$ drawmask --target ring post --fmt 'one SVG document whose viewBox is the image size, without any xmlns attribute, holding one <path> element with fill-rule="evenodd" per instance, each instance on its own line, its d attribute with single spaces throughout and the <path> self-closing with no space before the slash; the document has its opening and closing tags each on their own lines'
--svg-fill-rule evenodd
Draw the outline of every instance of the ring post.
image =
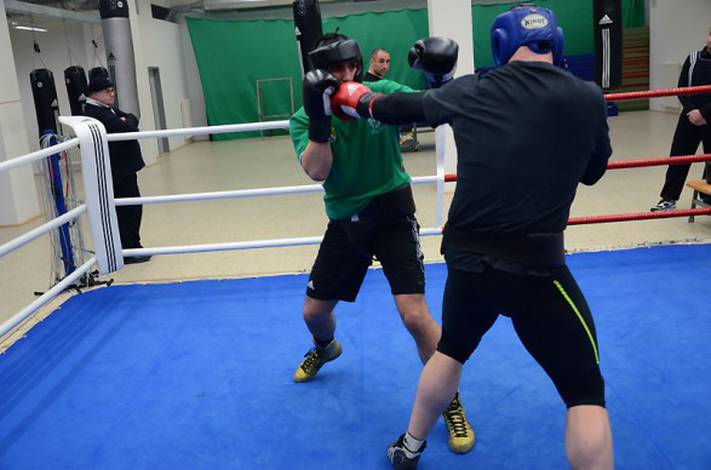
<svg viewBox="0 0 711 470">
<path fill-rule="evenodd" d="M 444 202 L 445 180 L 445 159 L 446 141 L 445 134 L 446 125 L 440 125 L 435 129 L 436 151 L 436 190 L 435 213 L 434 223 L 435 227 L 442 227 L 444 222 Z"/>
<path fill-rule="evenodd" d="M 88 219 L 99 272 L 103 275 L 116 271 L 122 268 L 124 264 L 115 206 L 108 146 L 105 127 L 96 119 L 85 117 L 59 117 L 60 123 L 72 129 L 79 140 L 79 145 L 82 164 L 82 171 Z"/>
</svg>

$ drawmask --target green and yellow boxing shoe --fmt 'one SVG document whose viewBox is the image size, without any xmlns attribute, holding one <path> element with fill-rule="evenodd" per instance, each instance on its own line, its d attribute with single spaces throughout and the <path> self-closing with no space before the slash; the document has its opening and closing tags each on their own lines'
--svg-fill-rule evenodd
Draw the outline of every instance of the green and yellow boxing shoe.
<svg viewBox="0 0 711 470">
<path fill-rule="evenodd" d="M 322 366 L 326 363 L 334 360 L 340 356 L 342 352 L 341 344 L 334 338 L 327 346 L 323 347 L 314 346 L 305 354 L 305 358 L 301 363 L 295 372 L 293 377 L 294 381 L 298 383 L 310 381 L 315 377 Z"/>
<path fill-rule="evenodd" d="M 461 400 L 458 391 L 454 398 L 446 410 L 444 411 L 443 416 L 449 435 L 449 446 L 450 450 L 456 453 L 465 453 L 470 451 L 473 447 L 475 443 L 475 434 L 472 427 L 468 421 L 465 410 L 460 401 Z"/>
</svg>

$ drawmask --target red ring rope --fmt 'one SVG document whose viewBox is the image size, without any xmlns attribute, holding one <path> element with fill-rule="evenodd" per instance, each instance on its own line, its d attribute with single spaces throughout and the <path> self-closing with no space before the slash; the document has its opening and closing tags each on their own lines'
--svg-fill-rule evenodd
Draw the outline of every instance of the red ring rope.
<svg viewBox="0 0 711 470">
<path fill-rule="evenodd" d="M 706 85 L 702 86 L 686 87 L 631 92 L 616 93 L 606 94 L 604 98 L 608 101 L 615 101 L 641 99 L 669 96 L 688 95 L 706 93 L 711 93 L 711 85 Z"/>
<path fill-rule="evenodd" d="M 622 161 L 610 162 L 607 167 L 608 170 L 653 166 L 686 164 L 705 161 L 711 161 L 711 154 L 705 154 L 701 155 L 697 155 L 675 156 L 672 158 L 667 157 L 661 158 L 642 160 Z"/>
<path fill-rule="evenodd" d="M 583 217 L 570 218 L 567 225 L 580 225 L 596 223 L 604 223 L 630 221 L 680 217 L 684 217 L 706 215 L 711 215 L 711 208 L 700 208 L 696 209 L 648 212 L 640 213 L 623 214 Z"/>
</svg>

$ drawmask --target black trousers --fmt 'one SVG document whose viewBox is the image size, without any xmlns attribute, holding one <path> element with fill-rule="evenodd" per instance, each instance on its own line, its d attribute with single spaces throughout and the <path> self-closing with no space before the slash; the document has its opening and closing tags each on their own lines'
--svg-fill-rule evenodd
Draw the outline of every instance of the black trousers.
<svg viewBox="0 0 711 470">
<path fill-rule="evenodd" d="M 136 205 L 132 206 L 117 206 L 116 209 L 122 248 L 142 248 L 140 241 L 140 227 L 142 216 L 142 205 Z M 114 198 L 135 197 L 140 197 L 140 194 L 137 182 L 137 174 L 134 173 L 118 181 L 114 181 Z"/>
<path fill-rule="evenodd" d="M 704 153 L 711 153 L 711 124 L 700 126 L 696 126 L 690 123 L 686 115 L 681 113 L 674 135 L 670 155 L 671 157 L 695 154 L 698 148 L 699 143 L 703 143 Z M 660 194 L 661 198 L 667 200 L 677 200 L 679 199 L 690 168 L 690 164 L 683 165 L 670 165 L 667 170 L 664 186 Z"/>
<path fill-rule="evenodd" d="M 436 350 L 464 364 L 476 349 L 484 335 L 501 315 L 510 316 L 515 330 L 523 345 L 553 381 L 566 406 L 591 405 L 605 406 L 604 382 L 599 367 L 599 351 L 594 320 L 584 296 L 567 267 L 552 269 L 550 276 L 517 275 L 490 268 L 482 272 L 461 271 L 448 266 L 448 275 L 444 292 L 442 315 L 442 335 Z M 501 361 L 506 361 L 507 351 L 500 351 Z"/>
</svg>

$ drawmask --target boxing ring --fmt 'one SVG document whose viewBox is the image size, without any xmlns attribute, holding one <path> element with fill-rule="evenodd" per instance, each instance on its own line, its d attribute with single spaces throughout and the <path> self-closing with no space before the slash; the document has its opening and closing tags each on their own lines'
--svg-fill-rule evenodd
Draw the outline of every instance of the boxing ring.
<svg viewBox="0 0 711 470">
<path fill-rule="evenodd" d="M 401 325 L 382 271 L 374 268 L 366 278 L 357 303 L 338 305 L 339 334 L 345 353 L 309 384 L 294 384 L 290 377 L 310 340 L 300 315 L 307 275 L 284 275 L 245 279 L 145 285 L 116 285 L 75 295 L 0 356 L 0 468 L 388 468 L 384 448 L 405 427 L 421 366 L 409 335 Z M 569 255 L 568 262 L 587 297 L 596 320 L 614 439 L 616 464 L 620 468 L 711 468 L 711 443 L 706 430 L 710 413 L 711 367 L 706 359 L 711 321 L 703 291 L 688 288 L 711 277 L 711 244 L 663 246 Z M 562 406 L 551 383 L 519 344 L 509 321 L 501 319 L 486 337 L 463 375 L 461 391 L 478 439 L 474 450 L 463 457 L 449 453 L 442 422 L 434 430 L 420 468 L 565 468 Z M 87 217 L 95 253 L 57 285 L 0 326 L 0 337 L 9 333 L 60 292 L 95 267 L 104 275 L 121 269 L 124 257 L 282 247 L 320 243 L 320 236 L 123 250 L 118 239 L 114 206 L 304 194 L 322 191 L 321 185 L 312 185 L 119 199 L 112 199 L 107 141 L 285 128 L 287 121 L 107 135 L 100 124 L 80 118 L 60 118 L 77 136 L 55 146 L 0 164 L 2 172 L 67 149 L 80 149 L 85 193 L 95 195 L 67 213 L 0 247 L 0 257 L 72 220 Z M 424 236 L 440 234 L 444 211 L 444 184 L 457 178 L 444 172 L 443 145 L 438 145 L 435 176 L 413 178 L 414 184 L 436 184 L 435 225 L 422 230 Z M 711 208 L 678 211 L 573 218 L 570 225 L 711 214 Z M 446 270 L 442 263 L 427 264 L 427 302 L 438 320 Z M 610 169 L 711 160 L 710 155 L 610 163 Z M 611 99 L 630 99 L 680 93 L 670 90 L 607 96 Z M 435 138 L 444 141 L 441 127 Z"/>
</svg>

